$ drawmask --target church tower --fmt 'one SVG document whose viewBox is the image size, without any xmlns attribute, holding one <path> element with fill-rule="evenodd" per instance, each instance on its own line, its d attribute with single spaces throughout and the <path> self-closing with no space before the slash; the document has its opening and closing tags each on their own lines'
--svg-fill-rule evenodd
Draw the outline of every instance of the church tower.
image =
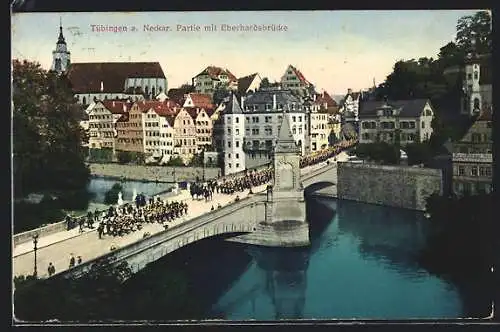
<svg viewBox="0 0 500 332">
<path fill-rule="evenodd" d="M 464 79 L 463 88 L 462 113 L 464 114 L 473 115 L 479 113 L 481 109 L 482 100 L 480 90 L 480 61 L 477 53 L 475 47 L 475 39 L 473 39 L 471 43 L 471 52 L 467 56 L 465 63 L 465 75 Z"/>
<path fill-rule="evenodd" d="M 67 71 L 69 67 L 70 63 L 70 53 L 67 49 L 67 45 L 63 33 L 62 22 L 60 22 L 60 28 L 58 40 L 56 44 L 56 48 L 53 52 L 53 60 L 51 70 L 58 72 L 59 74 Z"/>
</svg>

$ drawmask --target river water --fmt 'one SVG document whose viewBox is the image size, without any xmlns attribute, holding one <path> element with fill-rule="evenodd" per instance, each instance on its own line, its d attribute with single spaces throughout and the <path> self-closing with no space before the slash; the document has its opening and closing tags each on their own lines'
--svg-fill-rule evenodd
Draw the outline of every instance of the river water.
<svg viewBox="0 0 500 332">
<path fill-rule="evenodd" d="M 121 181 L 117 179 L 113 179 L 101 177 L 92 177 L 87 188 L 90 193 L 94 194 L 91 201 L 97 203 L 104 203 L 104 198 L 107 191 L 116 183 L 121 183 L 123 187 L 122 197 L 124 201 L 128 201 L 132 200 L 134 189 L 136 190 L 138 194 L 143 193 L 147 196 L 151 196 L 161 192 L 164 192 L 173 187 L 172 183 L 166 183 L 146 182 L 125 180 L 127 181 Z"/>
<path fill-rule="evenodd" d="M 490 303 L 487 283 L 480 280 L 468 280 L 458 285 L 430 274 L 417 263 L 416 254 L 425 245 L 428 222 L 420 212 L 346 201 L 309 199 L 307 204 L 308 218 L 311 225 L 311 246 L 303 249 L 273 249 L 232 243 L 219 238 L 206 239 L 179 250 L 155 263 L 133 278 L 127 290 L 127 301 L 130 307 L 137 307 L 127 319 L 176 319 L 167 313 L 170 305 L 182 302 L 186 296 L 199 307 L 194 319 L 259 320 L 297 319 L 423 319 L 482 317 L 489 315 Z M 187 293 L 173 295 L 169 290 L 185 287 Z M 176 274 L 181 281 L 171 282 L 172 274 Z"/>
</svg>

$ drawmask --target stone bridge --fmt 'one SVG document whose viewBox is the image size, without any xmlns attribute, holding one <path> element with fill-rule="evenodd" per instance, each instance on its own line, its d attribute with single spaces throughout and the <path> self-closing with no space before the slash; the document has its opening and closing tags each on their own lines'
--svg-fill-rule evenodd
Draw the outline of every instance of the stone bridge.
<svg viewBox="0 0 500 332">
<path fill-rule="evenodd" d="M 309 226 L 306 216 L 305 196 L 318 192 L 335 197 L 337 176 L 336 162 L 332 163 L 325 162 L 301 170 L 299 166 L 300 152 L 291 133 L 286 115 L 280 131 L 277 145 L 274 152 L 274 168 L 273 185 L 264 192 L 253 194 L 246 198 L 210 212 L 144 239 L 113 251 L 96 259 L 108 258 L 115 263 L 126 261 L 135 273 L 147 265 L 178 249 L 197 241 L 210 237 L 224 234 L 230 241 L 272 247 L 302 247 L 310 245 L 309 234 Z M 77 276 L 89 269 L 97 260 L 93 260 L 61 273 L 66 276 Z"/>
</svg>

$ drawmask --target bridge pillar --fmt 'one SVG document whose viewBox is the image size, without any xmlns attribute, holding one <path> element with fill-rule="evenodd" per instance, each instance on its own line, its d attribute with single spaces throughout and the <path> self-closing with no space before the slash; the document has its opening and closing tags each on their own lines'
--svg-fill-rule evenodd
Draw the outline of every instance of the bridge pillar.
<svg viewBox="0 0 500 332">
<path fill-rule="evenodd" d="M 306 220 L 306 210 L 303 187 L 301 181 L 300 164 L 301 148 L 295 141 L 291 132 L 289 122 L 289 114 L 283 112 L 283 118 L 273 155 L 274 167 L 273 184 L 268 189 L 267 200 L 265 204 L 265 220 L 260 222 L 253 233 L 235 237 L 240 242 L 275 247 L 298 247 L 310 245 L 308 224 Z"/>
</svg>

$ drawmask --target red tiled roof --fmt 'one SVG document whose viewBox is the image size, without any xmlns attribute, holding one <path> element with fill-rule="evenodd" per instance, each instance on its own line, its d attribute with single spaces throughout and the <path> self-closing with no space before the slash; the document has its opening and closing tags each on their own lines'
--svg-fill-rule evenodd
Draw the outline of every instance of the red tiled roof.
<svg viewBox="0 0 500 332">
<path fill-rule="evenodd" d="M 127 112 L 128 113 L 123 113 L 117 121 L 118 122 L 127 122 L 129 119 L 129 113 Z"/>
<path fill-rule="evenodd" d="M 291 68 L 294 72 L 297 77 L 302 83 L 306 84 L 310 84 L 306 78 L 304 76 L 298 69 L 291 65 L 290 66 Z"/>
<path fill-rule="evenodd" d="M 108 109 L 112 114 L 122 114 L 129 110 L 133 104 L 128 101 L 122 100 L 105 100 L 101 102 L 107 110 Z"/>
<path fill-rule="evenodd" d="M 220 79 L 217 77 L 222 74 L 226 74 L 228 77 L 229 81 L 237 81 L 237 79 L 229 70 L 214 66 L 209 66 L 202 71 L 202 72 L 195 76 L 197 77 L 201 75 L 209 75 L 212 79 L 216 80 Z"/>
<path fill-rule="evenodd" d="M 151 109 L 153 109 L 157 114 L 161 116 L 173 115 L 177 114 L 175 108 L 180 108 L 179 105 L 174 102 L 170 100 L 165 100 L 164 102 L 157 100 L 151 100 L 149 101 L 143 101 L 137 102 L 137 104 L 139 108 L 142 112 L 147 112 Z"/>
<path fill-rule="evenodd" d="M 194 107 L 209 109 L 215 108 L 215 105 L 213 105 L 212 97 L 210 94 L 194 93 L 190 93 L 189 96 L 190 96 L 192 101 L 193 101 Z"/>
<path fill-rule="evenodd" d="M 101 81 L 103 88 L 103 93 L 115 93 L 124 92 L 125 83 L 127 78 L 166 78 L 159 62 L 118 62 L 114 63 L 111 62 L 107 63 L 71 63 L 68 74 L 74 93 L 101 93 Z"/>
<path fill-rule="evenodd" d="M 175 115 L 167 115 L 163 116 L 171 127 L 173 127 L 175 120 Z"/>
<path fill-rule="evenodd" d="M 316 94 L 316 99 L 315 104 L 318 104 L 323 106 L 326 102 L 327 106 L 328 107 L 336 107 L 338 106 L 334 99 L 326 92 L 324 92 L 320 94 Z"/>
</svg>

